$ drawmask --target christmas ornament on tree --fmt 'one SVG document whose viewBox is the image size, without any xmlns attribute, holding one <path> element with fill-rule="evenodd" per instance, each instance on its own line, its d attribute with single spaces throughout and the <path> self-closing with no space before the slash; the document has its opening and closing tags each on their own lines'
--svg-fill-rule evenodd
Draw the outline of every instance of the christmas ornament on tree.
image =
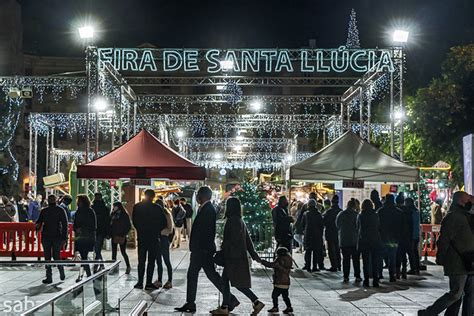
<svg viewBox="0 0 474 316">
<path fill-rule="evenodd" d="M 349 21 L 348 32 L 346 43 L 346 48 L 354 49 L 355 48 L 360 48 L 359 33 L 357 26 L 356 15 L 356 11 L 352 8 Z"/>
</svg>

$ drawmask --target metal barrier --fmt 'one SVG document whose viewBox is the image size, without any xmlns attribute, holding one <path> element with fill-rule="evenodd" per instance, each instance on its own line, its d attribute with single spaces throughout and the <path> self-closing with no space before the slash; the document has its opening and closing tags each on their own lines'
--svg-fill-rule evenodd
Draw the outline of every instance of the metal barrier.
<svg viewBox="0 0 474 316">
<path fill-rule="evenodd" d="M 421 255 L 425 257 L 432 256 L 430 257 L 435 257 L 437 252 L 437 248 L 436 243 L 439 237 L 441 225 L 421 224 L 422 244 L 422 248 Z"/>
<path fill-rule="evenodd" d="M 107 283 L 107 276 L 119 267 L 120 261 L 116 261 L 111 265 L 100 271 L 88 277 L 64 290 L 43 302 L 22 313 L 21 316 L 28 316 L 38 314 L 42 314 L 57 315 L 62 314 L 67 315 L 92 313 L 105 315 L 108 312 L 117 312 L 117 310 L 109 306 L 108 306 Z M 86 301 L 85 292 L 85 286 L 91 283 L 92 281 L 94 288 L 94 298 L 91 303 Z M 73 298 L 77 298 L 78 296 L 81 301 L 80 307 L 75 306 L 72 304 Z M 64 304 L 60 307 L 60 302 Z M 84 261 L 89 263 L 93 261 Z"/>
<path fill-rule="evenodd" d="M 148 314 L 146 312 L 148 305 L 146 301 L 142 300 L 136 305 L 128 315 L 131 316 L 140 316 Z"/>
<path fill-rule="evenodd" d="M 42 238 L 40 231 L 36 231 L 36 225 L 33 223 L 22 223 L 0 222 L 0 256 L 8 256 L 13 258 L 20 257 L 43 257 L 44 255 L 41 242 Z M 73 225 L 69 223 L 68 228 L 68 241 L 62 250 L 61 248 L 61 259 L 73 258 L 74 254 Z"/>
</svg>

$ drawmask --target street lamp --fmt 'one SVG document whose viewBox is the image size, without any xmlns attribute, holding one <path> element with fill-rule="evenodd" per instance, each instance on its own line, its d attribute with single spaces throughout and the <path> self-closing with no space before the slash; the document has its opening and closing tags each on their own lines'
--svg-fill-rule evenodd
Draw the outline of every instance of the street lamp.
<svg viewBox="0 0 474 316">
<path fill-rule="evenodd" d="M 393 83 L 391 86 L 391 92 L 390 111 L 392 116 L 391 123 L 391 153 L 393 157 L 394 151 L 394 140 L 395 120 L 400 122 L 399 130 L 400 128 L 400 153 L 399 157 L 402 162 L 404 158 L 404 117 L 403 92 L 403 87 L 404 57 L 403 46 L 408 42 L 409 32 L 405 30 L 401 29 L 397 29 L 393 31 L 392 38 L 393 43 L 397 46 L 394 50 L 394 55 L 397 56 L 398 61 L 399 65 L 399 79 L 400 83 L 399 88 L 399 110 L 394 112 L 393 87 Z M 391 75 L 393 79 L 393 72 Z"/>
<path fill-rule="evenodd" d="M 396 30 L 393 32 L 393 36 L 392 38 L 393 42 L 398 43 L 405 43 L 408 41 L 409 33 L 408 31 L 402 30 Z"/>
<path fill-rule="evenodd" d="M 78 30 L 80 38 L 84 40 L 89 40 L 93 38 L 94 36 L 95 31 L 93 27 L 89 25 L 87 25 L 85 26 L 79 27 Z"/>
</svg>

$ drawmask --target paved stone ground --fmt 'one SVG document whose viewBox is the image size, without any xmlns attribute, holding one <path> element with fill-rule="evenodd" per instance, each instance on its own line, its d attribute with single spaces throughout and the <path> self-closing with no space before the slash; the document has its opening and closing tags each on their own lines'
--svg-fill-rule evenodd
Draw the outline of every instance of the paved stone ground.
<svg viewBox="0 0 474 316">
<path fill-rule="evenodd" d="M 409 276 L 408 280 L 390 284 L 385 280 L 379 289 L 365 288 L 353 283 L 343 284 L 341 273 L 321 272 L 313 274 L 297 269 L 292 272 L 290 295 L 296 315 L 416 315 L 417 310 L 427 306 L 447 290 L 447 278 L 443 277 L 441 267 L 429 266 L 427 271 L 423 272 L 421 276 Z M 186 272 L 189 262 L 189 253 L 184 249 L 171 251 L 174 274 L 173 288 L 169 290 L 160 289 L 151 293 L 133 289 L 136 279 L 136 250 L 129 250 L 133 266 L 132 274 L 128 276 L 124 274 L 124 266 L 122 265 L 119 273 L 110 275 L 108 279 L 108 294 L 110 306 L 117 307 L 119 298 L 122 313 L 126 314 L 141 300 L 148 302 L 148 312 L 152 315 L 177 315 L 173 308 L 184 303 L 186 288 Z M 78 272 L 70 268 L 66 268 L 67 278 L 64 282 L 59 282 L 57 272 L 53 270 L 57 282 L 47 286 L 40 284 L 45 275 L 42 267 L 0 267 L 0 313 L 6 314 L 12 304 L 27 297 L 29 301 L 40 302 L 73 284 Z M 252 266 L 252 289 L 266 305 L 265 311 L 271 307 L 271 271 L 258 264 Z M 198 285 L 197 306 L 198 314 L 205 314 L 217 306 L 220 298 L 218 292 L 202 272 Z M 64 314 L 74 314 L 73 306 L 82 306 L 82 297 L 70 295 L 57 304 Z M 235 310 L 235 314 L 250 314 L 251 305 L 247 298 L 237 291 L 234 292 L 242 304 Z M 87 304 L 94 301 L 95 297 L 91 284 L 84 292 Z M 301 254 L 295 254 L 295 260 L 301 268 L 303 259 Z M 110 254 L 106 251 L 105 258 L 109 258 Z M 282 301 L 279 308 L 284 308 Z M 44 314 L 49 314 L 47 309 Z"/>
</svg>

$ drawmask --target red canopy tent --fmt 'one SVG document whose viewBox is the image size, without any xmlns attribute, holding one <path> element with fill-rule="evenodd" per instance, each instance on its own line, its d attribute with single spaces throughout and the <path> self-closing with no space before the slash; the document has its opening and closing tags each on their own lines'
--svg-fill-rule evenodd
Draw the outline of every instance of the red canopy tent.
<svg viewBox="0 0 474 316">
<path fill-rule="evenodd" d="M 139 179 L 162 178 L 177 180 L 204 180 L 206 176 L 206 172 L 205 168 L 197 165 L 182 156 L 159 140 L 153 135 L 146 130 L 142 130 L 127 142 L 104 156 L 97 159 L 91 162 L 77 167 L 77 177 L 91 179 Z"/>
</svg>

